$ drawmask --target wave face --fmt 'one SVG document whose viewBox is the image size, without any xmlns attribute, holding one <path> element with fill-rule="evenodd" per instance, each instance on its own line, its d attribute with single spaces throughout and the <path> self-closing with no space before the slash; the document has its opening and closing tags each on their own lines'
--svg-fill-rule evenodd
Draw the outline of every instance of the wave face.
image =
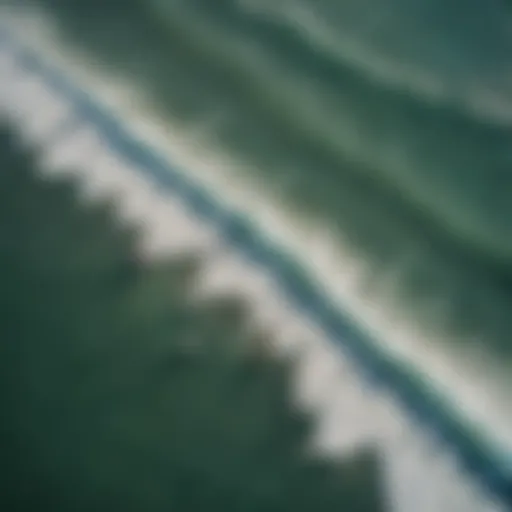
<svg viewBox="0 0 512 512">
<path fill-rule="evenodd" d="M 282 2 L 272 7 L 229 1 L 213 3 L 200 0 L 187 3 L 191 23 L 202 26 L 202 33 L 212 47 L 219 47 L 227 61 L 242 62 L 231 73 L 244 73 L 275 98 L 272 115 L 308 131 L 325 146 L 336 152 L 339 166 L 348 159 L 373 178 L 379 178 L 421 209 L 439 226 L 501 259 L 509 260 L 512 253 L 512 183 L 509 170 L 510 160 L 509 140 L 512 117 L 512 97 L 508 58 L 512 53 L 512 37 L 509 12 L 497 3 L 468 3 L 463 10 L 458 8 L 459 2 L 386 2 L 377 7 L 368 2 Z"/>
<path fill-rule="evenodd" d="M 307 214 L 325 218 L 381 272 L 401 270 L 400 294 L 420 308 L 441 297 L 449 312 L 441 319 L 472 337 L 501 340 L 499 346 L 509 346 L 512 264 L 512 185 L 510 137 L 512 129 L 512 91 L 508 60 L 512 49 L 512 10 L 500 0 L 374 0 L 316 1 L 154 0 L 98 1 L 38 0 L 57 14 L 66 30 L 105 63 L 139 83 L 168 115 L 208 143 L 249 164 L 252 172 Z"/>
</svg>

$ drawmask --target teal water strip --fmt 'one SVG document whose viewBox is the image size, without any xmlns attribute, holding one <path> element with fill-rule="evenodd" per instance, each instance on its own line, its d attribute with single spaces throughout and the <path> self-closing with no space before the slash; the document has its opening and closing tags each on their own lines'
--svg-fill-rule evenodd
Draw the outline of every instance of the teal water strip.
<svg viewBox="0 0 512 512">
<path fill-rule="evenodd" d="M 159 155 L 150 147 L 130 134 L 115 115 L 94 100 L 90 95 L 42 60 L 33 52 L 22 45 L 7 29 L 0 27 L 0 43 L 14 52 L 19 66 L 37 75 L 55 92 L 70 101 L 77 115 L 68 120 L 68 128 L 77 127 L 84 121 L 93 124 L 104 140 L 114 152 L 133 164 L 150 179 L 158 183 L 162 191 L 174 193 L 195 216 L 214 227 L 227 244 L 237 249 L 245 258 L 271 275 L 273 279 L 299 314 L 305 315 L 321 327 L 327 337 L 346 353 L 356 365 L 363 380 L 377 389 L 387 388 L 402 405 L 410 419 L 421 427 L 429 429 L 440 443 L 456 453 L 464 469 L 477 483 L 496 496 L 512 511 L 512 465 L 502 463 L 512 457 L 502 457 L 470 432 L 463 419 L 451 408 L 441 396 L 434 394 L 428 384 L 407 367 L 396 362 L 325 295 L 293 257 L 276 248 L 253 225 L 249 219 L 226 209 L 210 191 L 192 181 L 174 165 Z"/>
</svg>

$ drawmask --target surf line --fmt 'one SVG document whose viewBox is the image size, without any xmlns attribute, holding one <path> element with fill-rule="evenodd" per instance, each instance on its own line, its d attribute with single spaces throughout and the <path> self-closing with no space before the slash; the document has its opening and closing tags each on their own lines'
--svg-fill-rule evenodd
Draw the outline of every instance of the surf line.
<svg viewBox="0 0 512 512">
<path fill-rule="evenodd" d="M 150 147 L 129 133 L 115 115 L 67 78 L 63 73 L 47 64 L 33 51 L 27 48 L 4 28 L 0 26 L 0 43 L 10 48 L 22 68 L 37 75 L 56 93 L 67 99 L 75 108 L 76 118 L 71 124 L 86 120 L 94 125 L 113 151 L 127 159 L 149 178 L 169 193 L 174 193 L 194 215 L 203 222 L 208 223 L 219 233 L 225 242 L 233 247 L 250 262 L 269 274 L 298 313 L 309 318 L 322 329 L 326 336 L 345 352 L 359 370 L 360 377 L 375 387 L 387 388 L 400 403 L 409 417 L 432 432 L 440 442 L 456 453 L 466 472 L 474 477 L 502 501 L 512 506 L 512 469 L 482 443 L 468 440 L 468 429 L 463 419 L 449 407 L 443 397 L 432 392 L 425 380 L 414 374 L 404 365 L 400 365 L 364 332 L 309 279 L 306 271 L 294 261 L 293 257 L 269 243 L 264 234 L 257 231 L 249 219 L 226 209 L 206 188 L 195 183 L 170 162 L 159 155 Z"/>
</svg>

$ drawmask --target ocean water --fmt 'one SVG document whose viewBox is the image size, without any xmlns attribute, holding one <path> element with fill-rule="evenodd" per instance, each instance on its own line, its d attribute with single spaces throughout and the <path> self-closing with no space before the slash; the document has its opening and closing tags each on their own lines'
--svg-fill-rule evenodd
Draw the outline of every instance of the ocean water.
<svg viewBox="0 0 512 512">
<path fill-rule="evenodd" d="M 441 297 L 446 302 L 452 300 L 458 309 L 448 308 L 452 322 L 458 310 L 461 317 L 471 315 L 473 324 L 464 323 L 468 339 L 484 326 L 490 332 L 489 316 L 475 319 L 482 311 L 482 305 L 473 311 L 475 296 L 483 302 L 490 296 L 495 302 L 489 304 L 489 312 L 506 311 L 506 294 L 498 295 L 503 268 L 493 270 L 488 253 L 477 252 L 465 241 L 459 241 L 447 230 L 442 231 L 425 215 L 413 209 L 414 201 L 392 193 L 383 180 L 362 179 L 350 160 L 343 168 L 326 157 L 327 149 L 323 146 L 310 156 L 306 166 L 301 168 L 301 160 L 311 150 L 306 138 L 296 139 L 283 130 L 284 125 L 278 125 L 276 129 L 261 116 L 261 123 L 250 126 L 252 121 L 248 113 L 261 114 L 271 110 L 264 101 L 251 111 L 243 111 L 243 103 L 239 102 L 239 130 L 222 132 L 222 116 L 229 113 L 228 121 L 238 115 L 234 108 L 230 111 L 230 101 L 239 97 L 226 95 L 228 83 L 229 76 L 215 75 L 204 58 L 196 72 L 191 65 L 194 45 L 179 45 L 180 50 L 185 48 L 190 59 L 183 59 L 183 75 L 176 72 L 173 76 L 184 79 L 182 83 L 165 80 L 165 73 L 171 69 L 164 59 L 157 62 L 149 53 L 140 54 L 144 41 L 156 32 L 154 28 L 136 42 L 135 27 L 145 26 L 141 16 L 130 28 L 133 44 L 129 53 L 120 44 L 116 52 L 108 53 L 107 41 L 122 42 L 122 38 L 107 31 L 90 31 L 96 21 L 88 19 L 89 34 L 99 50 L 91 61 L 92 67 L 108 65 L 109 70 L 123 71 L 133 83 L 138 82 L 155 102 L 155 92 L 160 92 L 159 101 L 169 126 L 181 123 L 183 133 L 189 131 L 202 144 L 213 146 L 251 166 L 235 166 L 230 172 L 251 172 L 267 185 L 269 193 L 280 189 L 283 200 L 295 204 L 296 215 L 315 216 L 359 250 L 369 270 L 378 276 L 393 274 L 395 291 L 401 294 L 404 301 L 415 305 L 420 316 L 428 311 L 425 302 L 427 297 Z M 179 62 L 180 51 L 174 56 L 175 45 L 162 46 L 161 39 L 158 44 L 173 65 Z M 248 145 L 266 127 L 269 137 L 265 146 Z M 332 165 L 332 180 L 315 189 L 318 173 L 327 176 L 328 165 Z M 386 301 L 375 292 L 382 284 L 376 277 L 368 287 L 376 302 Z M 37 86 L 32 92 L 25 90 L 26 100 L 21 101 L 28 114 L 32 109 L 27 97 L 36 102 Z M 93 96 L 103 88 L 84 79 L 84 85 Z M 224 99 L 221 113 L 214 114 L 213 106 L 216 100 Z M 443 316 L 438 311 L 430 316 L 430 320 L 439 323 Z M 158 66 L 161 74 L 161 82 L 154 81 Z M 83 164 L 87 165 L 87 150 L 83 149 Z M 280 141 L 286 137 L 290 145 L 281 146 Z M 51 110 L 51 102 L 38 102 Z M 473 397 L 482 404 L 488 404 L 484 398 Z M 207 80 L 218 76 L 218 85 Z M 27 24 L 19 35 L 31 30 Z M 75 54 L 77 65 L 85 63 Z M 34 40 L 27 35 L 27 44 L 34 44 Z M 265 154 L 262 148 L 275 150 Z M 190 93 L 190 103 L 183 101 Z M 391 295 L 388 287 L 383 294 Z M 162 88 L 150 90 L 156 84 Z M 333 202 L 325 204 L 330 196 Z M 116 26 L 110 21 L 108 28 Z"/>
<path fill-rule="evenodd" d="M 59 20 L 70 38 L 93 51 L 95 65 L 106 66 L 136 82 L 169 118 L 206 144 L 223 151 L 244 163 L 239 172 L 250 172 L 304 216 L 319 218 L 358 250 L 369 266 L 369 289 L 379 301 L 393 294 L 422 325 L 434 324 L 468 343 L 484 343 L 509 353 L 512 259 L 512 187 L 510 138 L 512 123 L 512 93 L 509 60 L 512 48 L 511 7 L 502 1 L 416 0 L 327 2 L 319 1 L 149 0 L 120 2 L 40 0 Z M 393 274 L 392 288 L 386 285 Z"/>
</svg>

